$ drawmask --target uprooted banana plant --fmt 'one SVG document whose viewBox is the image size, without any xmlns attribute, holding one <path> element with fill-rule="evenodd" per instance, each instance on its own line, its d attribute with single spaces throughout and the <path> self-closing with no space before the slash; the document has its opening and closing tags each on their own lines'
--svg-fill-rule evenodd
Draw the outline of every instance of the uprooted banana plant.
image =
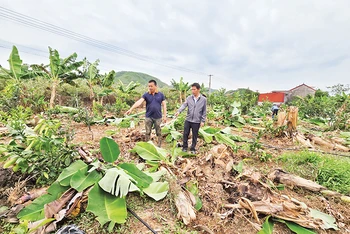
<svg viewBox="0 0 350 234">
<path fill-rule="evenodd" d="M 64 169 L 55 182 L 48 189 L 47 193 L 33 201 L 30 205 L 21 210 L 17 217 L 24 223 L 29 223 L 21 226 L 30 229 L 31 233 L 48 233 L 56 230 L 57 223 L 67 216 L 76 216 L 80 211 L 81 203 L 87 200 L 87 210 L 97 216 L 97 219 L 102 226 L 108 223 L 108 230 L 112 231 L 116 223 L 121 224 L 126 222 L 127 214 L 126 196 L 130 192 L 138 192 L 146 195 L 157 201 L 163 199 L 167 194 L 169 187 L 168 181 L 159 181 L 166 172 L 163 169 L 156 172 L 150 172 L 145 169 L 143 164 L 123 163 L 117 163 L 120 152 L 119 146 L 112 138 L 101 138 L 100 145 L 100 149 L 104 162 L 97 161 L 87 164 L 80 160 L 74 162 L 68 167 Z"/>
</svg>

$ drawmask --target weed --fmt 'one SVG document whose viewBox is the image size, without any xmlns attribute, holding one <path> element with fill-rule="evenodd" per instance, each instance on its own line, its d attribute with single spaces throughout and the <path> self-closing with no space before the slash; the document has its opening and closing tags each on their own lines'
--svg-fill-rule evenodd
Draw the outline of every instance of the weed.
<svg viewBox="0 0 350 234">
<path fill-rule="evenodd" d="M 12 229 L 16 227 L 16 224 L 12 224 L 8 222 L 7 223 L 4 219 L 0 219 L 0 232 L 3 234 L 7 234 L 11 233 Z"/>
<path fill-rule="evenodd" d="M 281 162 L 286 170 L 292 173 L 294 173 L 308 179 L 314 180 L 321 184 L 329 189 L 337 191 L 346 194 L 350 194 L 350 158 L 340 158 L 336 156 L 324 155 L 312 152 L 306 152 L 290 153 L 286 153 L 279 157 L 277 160 Z"/>
</svg>

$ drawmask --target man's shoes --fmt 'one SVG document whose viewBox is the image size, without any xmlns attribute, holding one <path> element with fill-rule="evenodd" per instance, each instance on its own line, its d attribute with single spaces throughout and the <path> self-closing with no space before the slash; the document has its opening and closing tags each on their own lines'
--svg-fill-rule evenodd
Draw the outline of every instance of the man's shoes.
<svg viewBox="0 0 350 234">
<path fill-rule="evenodd" d="M 182 151 L 183 152 L 187 152 L 187 149 L 183 148 Z"/>
<path fill-rule="evenodd" d="M 196 150 L 191 150 L 191 152 L 190 150 L 191 154 L 196 154 L 197 153 Z"/>
</svg>

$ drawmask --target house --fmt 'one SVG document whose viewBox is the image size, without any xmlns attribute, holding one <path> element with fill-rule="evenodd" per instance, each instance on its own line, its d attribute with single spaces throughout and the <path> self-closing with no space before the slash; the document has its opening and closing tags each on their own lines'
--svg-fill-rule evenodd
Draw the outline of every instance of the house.
<svg viewBox="0 0 350 234">
<path fill-rule="evenodd" d="M 259 94 L 258 103 L 258 105 L 260 105 L 264 102 L 269 102 L 276 103 L 278 105 L 282 104 L 286 102 L 286 94 L 283 92 L 273 92 L 269 93 L 263 93 Z"/>
<path fill-rule="evenodd" d="M 288 91 L 288 95 L 292 98 L 296 96 L 303 97 L 305 97 L 309 95 L 315 95 L 316 89 L 303 83 L 303 84 L 300 85 L 295 87 Z"/>
<path fill-rule="evenodd" d="M 305 97 L 308 95 L 314 95 L 316 91 L 314 88 L 303 83 L 303 84 L 300 85 L 293 88 L 289 90 L 285 90 L 273 91 L 269 93 L 261 93 L 259 96 L 258 103 L 260 106 L 263 102 L 267 101 L 278 104 L 278 105 L 289 101 L 292 100 L 293 97 L 297 96 L 301 97 Z"/>
</svg>

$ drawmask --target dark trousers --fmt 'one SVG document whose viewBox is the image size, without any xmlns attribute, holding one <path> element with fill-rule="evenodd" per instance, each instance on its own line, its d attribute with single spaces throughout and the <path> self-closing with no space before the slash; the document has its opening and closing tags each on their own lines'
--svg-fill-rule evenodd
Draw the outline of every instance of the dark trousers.
<svg viewBox="0 0 350 234">
<path fill-rule="evenodd" d="M 150 139 L 151 132 L 152 130 L 153 125 L 156 131 L 156 134 L 158 138 L 158 147 L 162 146 L 161 145 L 161 139 L 162 137 L 161 132 L 161 128 L 160 126 L 162 121 L 161 117 L 160 119 L 146 118 L 145 121 L 146 137 L 146 141 L 147 143 Z"/>
<path fill-rule="evenodd" d="M 273 117 L 278 115 L 278 109 L 274 109 L 272 114 L 272 118 L 275 118 Z"/>
<path fill-rule="evenodd" d="M 187 121 L 185 121 L 184 129 L 183 140 L 183 149 L 187 150 L 188 148 L 188 139 L 190 132 L 191 128 L 192 130 L 192 143 L 191 148 L 192 149 L 189 149 L 194 151 L 197 143 L 198 133 L 200 127 L 200 123 L 194 123 Z"/>
</svg>

